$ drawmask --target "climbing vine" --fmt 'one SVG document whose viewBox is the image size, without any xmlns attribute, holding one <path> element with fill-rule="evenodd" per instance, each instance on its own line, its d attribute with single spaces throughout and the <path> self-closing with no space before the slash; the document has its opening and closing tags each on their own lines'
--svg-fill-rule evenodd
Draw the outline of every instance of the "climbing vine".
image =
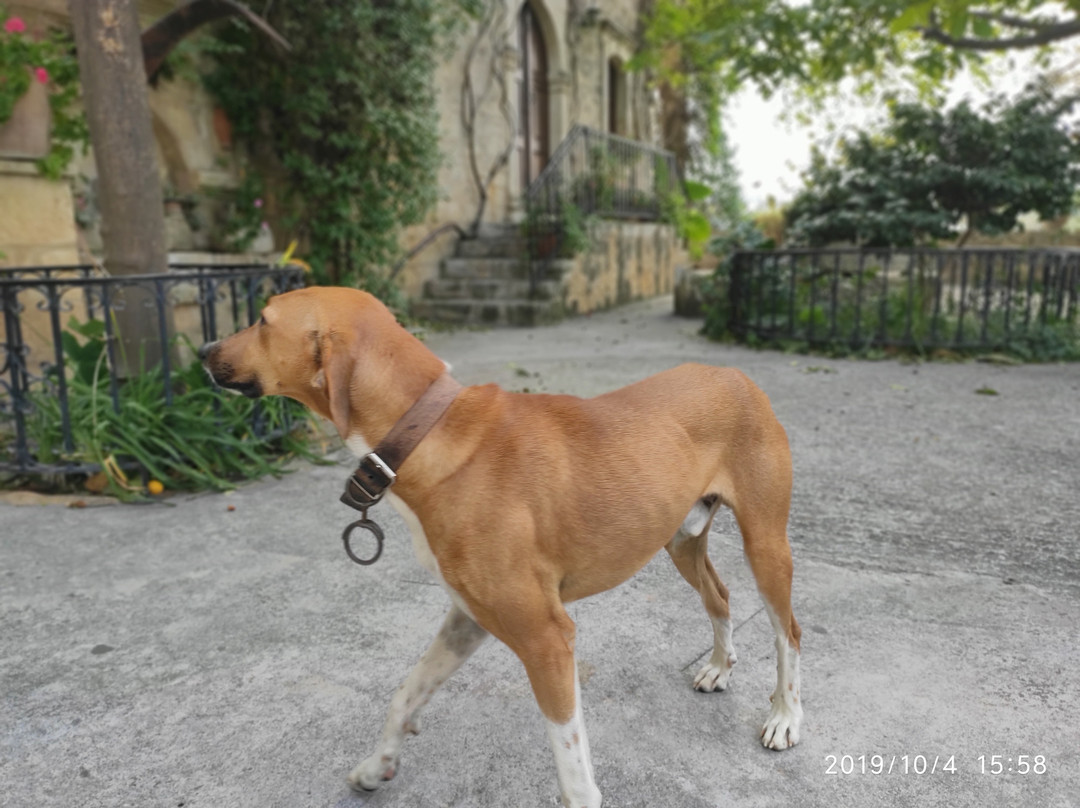
<svg viewBox="0 0 1080 808">
<path fill-rule="evenodd" d="M 215 64 L 203 79 L 232 122 L 234 137 L 244 145 L 251 161 L 267 178 L 267 208 L 290 233 L 300 238 L 318 281 L 363 286 L 385 297 L 394 294 L 385 270 L 399 253 L 400 228 L 421 222 L 438 198 L 437 173 L 441 160 L 433 73 L 453 32 L 480 9 L 480 0 L 399 0 L 391 4 L 374 0 L 310 0 L 302 4 L 273 3 L 266 20 L 290 42 L 293 50 L 285 56 L 242 23 L 232 22 L 218 30 L 208 48 Z"/>
<path fill-rule="evenodd" d="M 461 91 L 461 119 L 467 142 L 471 175 L 479 197 L 477 210 L 469 229 L 469 235 L 476 236 L 489 198 L 489 189 L 495 178 L 508 164 L 516 143 L 516 122 L 511 110 L 507 92 L 508 84 L 502 65 L 502 53 L 496 43 L 506 38 L 507 12 L 506 4 L 500 0 L 482 0 L 483 10 L 476 33 L 467 49 Z M 482 171 L 480 152 L 477 135 L 477 123 L 486 102 L 497 89 L 499 111 L 506 124 L 507 135 L 504 144 L 486 170 Z M 474 76 L 473 66 L 478 61 L 485 74 L 479 84 Z M 477 58 L 483 44 L 488 44 L 489 57 L 486 63 Z"/>
</svg>

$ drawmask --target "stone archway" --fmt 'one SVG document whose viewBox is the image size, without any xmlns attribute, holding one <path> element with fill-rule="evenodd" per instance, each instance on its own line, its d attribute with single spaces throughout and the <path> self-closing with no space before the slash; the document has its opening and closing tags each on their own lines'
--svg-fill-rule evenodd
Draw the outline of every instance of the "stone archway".
<svg viewBox="0 0 1080 808">
<path fill-rule="evenodd" d="M 516 9 L 515 24 L 508 26 L 507 48 L 514 56 L 514 68 L 506 77 L 512 84 L 507 88 L 516 119 L 516 141 L 510 168 L 510 210 L 516 209 L 530 182 L 535 179 L 565 134 L 570 82 L 565 65 L 564 22 L 553 16 L 545 0 L 527 0 L 518 3 L 512 0 L 509 4 L 511 9 Z M 525 76 L 527 71 L 532 75 L 527 83 Z"/>
<path fill-rule="evenodd" d="M 550 105 L 548 83 L 549 70 L 547 48 L 540 22 L 531 2 L 524 2 L 517 16 L 517 31 L 519 56 L 517 76 L 518 104 L 517 149 L 522 189 L 526 189 L 542 170 L 550 155 Z"/>
</svg>

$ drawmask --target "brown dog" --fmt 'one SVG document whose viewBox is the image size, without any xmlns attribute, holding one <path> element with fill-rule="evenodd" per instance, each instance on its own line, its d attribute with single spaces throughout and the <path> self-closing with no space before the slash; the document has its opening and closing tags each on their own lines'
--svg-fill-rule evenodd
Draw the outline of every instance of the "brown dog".
<svg viewBox="0 0 1080 808">
<path fill-rule="evenodd" d="M 777 750 L 797 743 L 802 715 L 799 688 L 799 628 L 790 606 L 792 563 L 786 532 L 791 488 L 791 464 L 787 438 L 764 393 L 737 370 L 686 364 L 597 398 L 507 393 L 494 385 L 464 388 L 400 468 L 390 496 L 412 531 L 416 555 L 446 588 L 454 604 L 438 636 L 392 700 L 379 748 L 349 775 L 352 785 L 369 790 L 395 775 L 403 738 L 414 728 L 419 709 L 490 633 L 506 643 L 521 659 L 547 723 L 565 806 L 600 806 L 581 710 L 574 652 L 575 627 L 563 604 L 609 589 L 631 577 L 663 546 L 702 600 L 714 628 L 714 652 L 693 681 L 699 691 L 724 690 L 735 661 L 727 594 L 706 553 L 711 519 L 722 504 L 734 510 L 748 559 L 776 634 L 779 675 L 761 740 Z M 312 288 L 273 297 L 258 324 L 199 351 L 209 372 L 220 385 L 250 395 L 285 395 L 331 420 L 349 447 L 360 456 L 378 443 L 445 370 L 444 363 L 396 322 L 392 314 L 373 297 L 357 290 Z"/>
</svg>

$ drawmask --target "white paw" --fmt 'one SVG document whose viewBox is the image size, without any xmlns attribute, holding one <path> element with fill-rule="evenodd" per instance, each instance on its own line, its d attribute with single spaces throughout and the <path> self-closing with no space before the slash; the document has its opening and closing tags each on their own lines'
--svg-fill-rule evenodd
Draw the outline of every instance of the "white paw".
<svg viewBox="0 0 1080 808">
<path fill-rule="evenodd" d="M 598 788 L 593 785 L 589 787 L 578 789 L 578 793 L 571 795 L 563 793 L 561 797 L 561 803 L 564 808 L 601 808 L 602 804 L 602 795 Z"/>
<path fill-rule="evenodd" d="M 693 684 L 694 689 L 703 692 L 723 691 L 727 688 L 733 667 L 737 660 L 732 656 L 725 663 L 715 664 L 711 661 L 703 666 L 695 676 Z"/>
<path fill-rule="evenodd" d="M 782 750 L 796 745 L 799 740 L 799 730 L 802 719 L 802 710 L 797 701 L 794 701 L 790 695 L 786 694 L 787 698 L 773 698 L 773 704 L 769 716 L 762 729 L 761 738 L 765 747 L 777 750 Z"/>
<path fill-rule="evenodd" d="M 396 775 L 397 762 L 393 757 L 387 756 L 372 755 L 357 766 L 349 775 L 348 781 L 353 790 L 375 790 L 384 782 L 392 779 Z"/>
</svg>

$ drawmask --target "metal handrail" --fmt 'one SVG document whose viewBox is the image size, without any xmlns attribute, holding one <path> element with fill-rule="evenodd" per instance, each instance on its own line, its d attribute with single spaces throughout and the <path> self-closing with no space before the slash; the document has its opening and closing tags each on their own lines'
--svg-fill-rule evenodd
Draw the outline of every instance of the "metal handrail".
<svg viewBox="0 0 1080 808">
<path fill-rule="evenodd" d="M 533 179 L 525 193 L 526 200 L 537 197 L 540 189 L 545 186 L 556 172 L 560 171 L 566 156 L 578 141 L 584 137 L 587 127 L 580 124 L 575 124 L 567 135 L 557 148 L 537 177 Z"/>
<path fill-rule="evenodd" d="M 566 252 L 580 232 L 584 217 L 654 221 L 662 218 L 664 197 L 679 192 L 674 154 L 663 149 L 579 124 L 574 126 L 553 153 L 548 163 L 529 186 L 525 194 L 526 221 L 525 227 L 529 261 L 529 277 L 534 290 L 551 262 Z"/>
</svg>

